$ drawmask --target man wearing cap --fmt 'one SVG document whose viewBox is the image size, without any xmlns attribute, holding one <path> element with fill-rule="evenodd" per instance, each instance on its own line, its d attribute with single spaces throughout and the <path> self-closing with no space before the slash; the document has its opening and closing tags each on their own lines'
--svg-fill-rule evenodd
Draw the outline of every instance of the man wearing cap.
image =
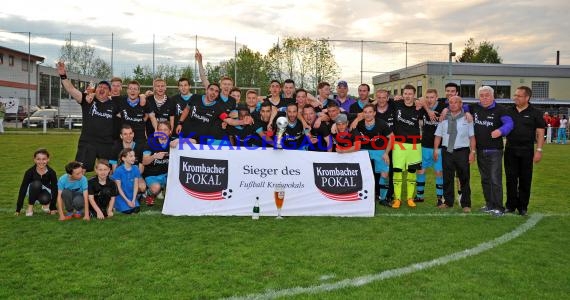
<svg viewBox="0 0 570 300">
<path fill-rule="evenodd" d="M 356 100 L 348 95 L 348 86 L 346 81 L 342 80 L 337 83 L 337 95 L 334 99 L 335 101 L 343 112 L 348 112 L 350 108 L 350 106 L 356 102 Z"/>
<path fill-rule="evenodd" d="M 98 83 L 95 92 L 94 100 L 89 103 L 86 100 L 87 93 L 83 93 L 77 89 L 67 77 L 64 62 L 58 62 L 57 67 L 63 86 L 70 96 L 80 104 L 82 109 L 83 123 L 75 160 L 82 163 L 84 169 L 88 172 L 93 170 L 96 158 L 113 159 L 112 155 L 113 139 L 113 118 L 118 112 L 117 104 L 109 99 L 111 86 L 107 81 L 102 81 Z"/>
<path fill-rule="evenodd" d="M 348 117 L 344 114 L 339 114 L 336 118 L 334 122 L 336 129 L 337 133 L 333 135 L 333 152 L 343 153 L 347 153 L 356 151 L 360 151 L 361 145 L 360 140 L 354 140 L 357 135 L 349 130 L 348 121 Z"/>
<path fill-rule="evenodd" d="M 114 77 L 109 81 L 111 86 L 110 95 L 111 100 L 118 102 L 122 100 L 125 96 L 122 93 L 122 86 L 123 80 L 119 77 Z M 114 122 L 113 137 L 115 143 L 121 142 L 120 134 L 123 122 L 123 121 L 119 115 L 115 115 L 113 118 Z M 89 104 L 93 101 L 94 95 L 94 89 L 87 94 L 86 100 Z M 143 99 L 141 102 L 141 106 L 145 106 L 145 102 Z"/>
</svg>

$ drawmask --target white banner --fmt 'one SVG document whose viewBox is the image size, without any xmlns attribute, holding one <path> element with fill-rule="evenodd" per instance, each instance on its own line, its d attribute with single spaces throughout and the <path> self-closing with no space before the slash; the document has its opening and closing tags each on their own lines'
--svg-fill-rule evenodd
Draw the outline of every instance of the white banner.
<svg viewBox="0 0 570 300">
<path fill-rule="evenodd" d="M 163 214 L 177 216 L 182 215 L 197 216 L 208 215 L 231 216 L 244 216 L 251 215 L 257 197 L 259 197 L 260 216 L 277 216 L 277 210 L 274 198 L 275 185 L 283 184 L 285 195 L 281 215 L 286 216 L 347 216 L 370 217 L 374 216 L 374 178 L 367 151 L 345 154 L 287 150 L 191 150 L 185 145 L 185 150 L 171 149 L 169 163 L 169 169 Z"/>
<path fill-rule="evenodd" d="M 17 98 L 0 98 L 0 103 L 1 101 L 4 105 L 6 109 L 6 113 L 15 114 L 17 114 L 18 110 L 19 103 L 19 99 Z"/>
</svg>

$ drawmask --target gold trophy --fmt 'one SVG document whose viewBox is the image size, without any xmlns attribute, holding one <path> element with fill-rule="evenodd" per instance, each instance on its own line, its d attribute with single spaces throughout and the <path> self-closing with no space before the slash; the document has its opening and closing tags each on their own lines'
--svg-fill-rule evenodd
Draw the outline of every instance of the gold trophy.
<svg viewBox="0 0 570 300">
<path fill-rule="evenodd" d="M 285 130 L 289 123 L 286 117 L 280 116 L 282 117 L 277 118 L 276 123 L 277 129 L 276 140 L 274 141 L 275 145 L 276 148 L 281 149 L 283 148 L 282 141 L 283 135 L 285 132 Z"/>
</svg>

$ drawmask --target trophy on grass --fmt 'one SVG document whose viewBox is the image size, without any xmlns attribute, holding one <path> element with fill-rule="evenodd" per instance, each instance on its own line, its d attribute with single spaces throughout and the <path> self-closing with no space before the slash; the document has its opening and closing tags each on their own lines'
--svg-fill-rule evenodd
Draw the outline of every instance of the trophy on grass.
<svg viewBox="0 0 570 300">
<path fill-rule="evenodd" d="M 283 149 L 283 143 L 282 139 L 285 132 L 285 130 L 289 123 L 286 117 L 280 116 L 282 117 L 277 118 L 276 123 L 277 128 L 277 132 L 275 142 L 275 147 L 279 149 Z"/>
</svg>

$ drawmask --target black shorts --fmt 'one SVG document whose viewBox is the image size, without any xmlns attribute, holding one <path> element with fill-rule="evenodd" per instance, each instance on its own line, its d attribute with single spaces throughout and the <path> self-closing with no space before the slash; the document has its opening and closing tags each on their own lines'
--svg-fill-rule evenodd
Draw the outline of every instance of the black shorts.
<svg viewBox="0 0 570 300">
<path fill-rule="evenodd" d="M 113 144 L 111 143 L 107 144 L 91 143 L 83 141 L 79 141 L 76 155 L 75 160 L 83 164 L 83 168 L 88 172 L 94 171 L 95 160 L 98 159 L 108 159 L 106 160 L 117 159 L 113 157 L 113 150 L 112 152 Z"/>
</svg>

